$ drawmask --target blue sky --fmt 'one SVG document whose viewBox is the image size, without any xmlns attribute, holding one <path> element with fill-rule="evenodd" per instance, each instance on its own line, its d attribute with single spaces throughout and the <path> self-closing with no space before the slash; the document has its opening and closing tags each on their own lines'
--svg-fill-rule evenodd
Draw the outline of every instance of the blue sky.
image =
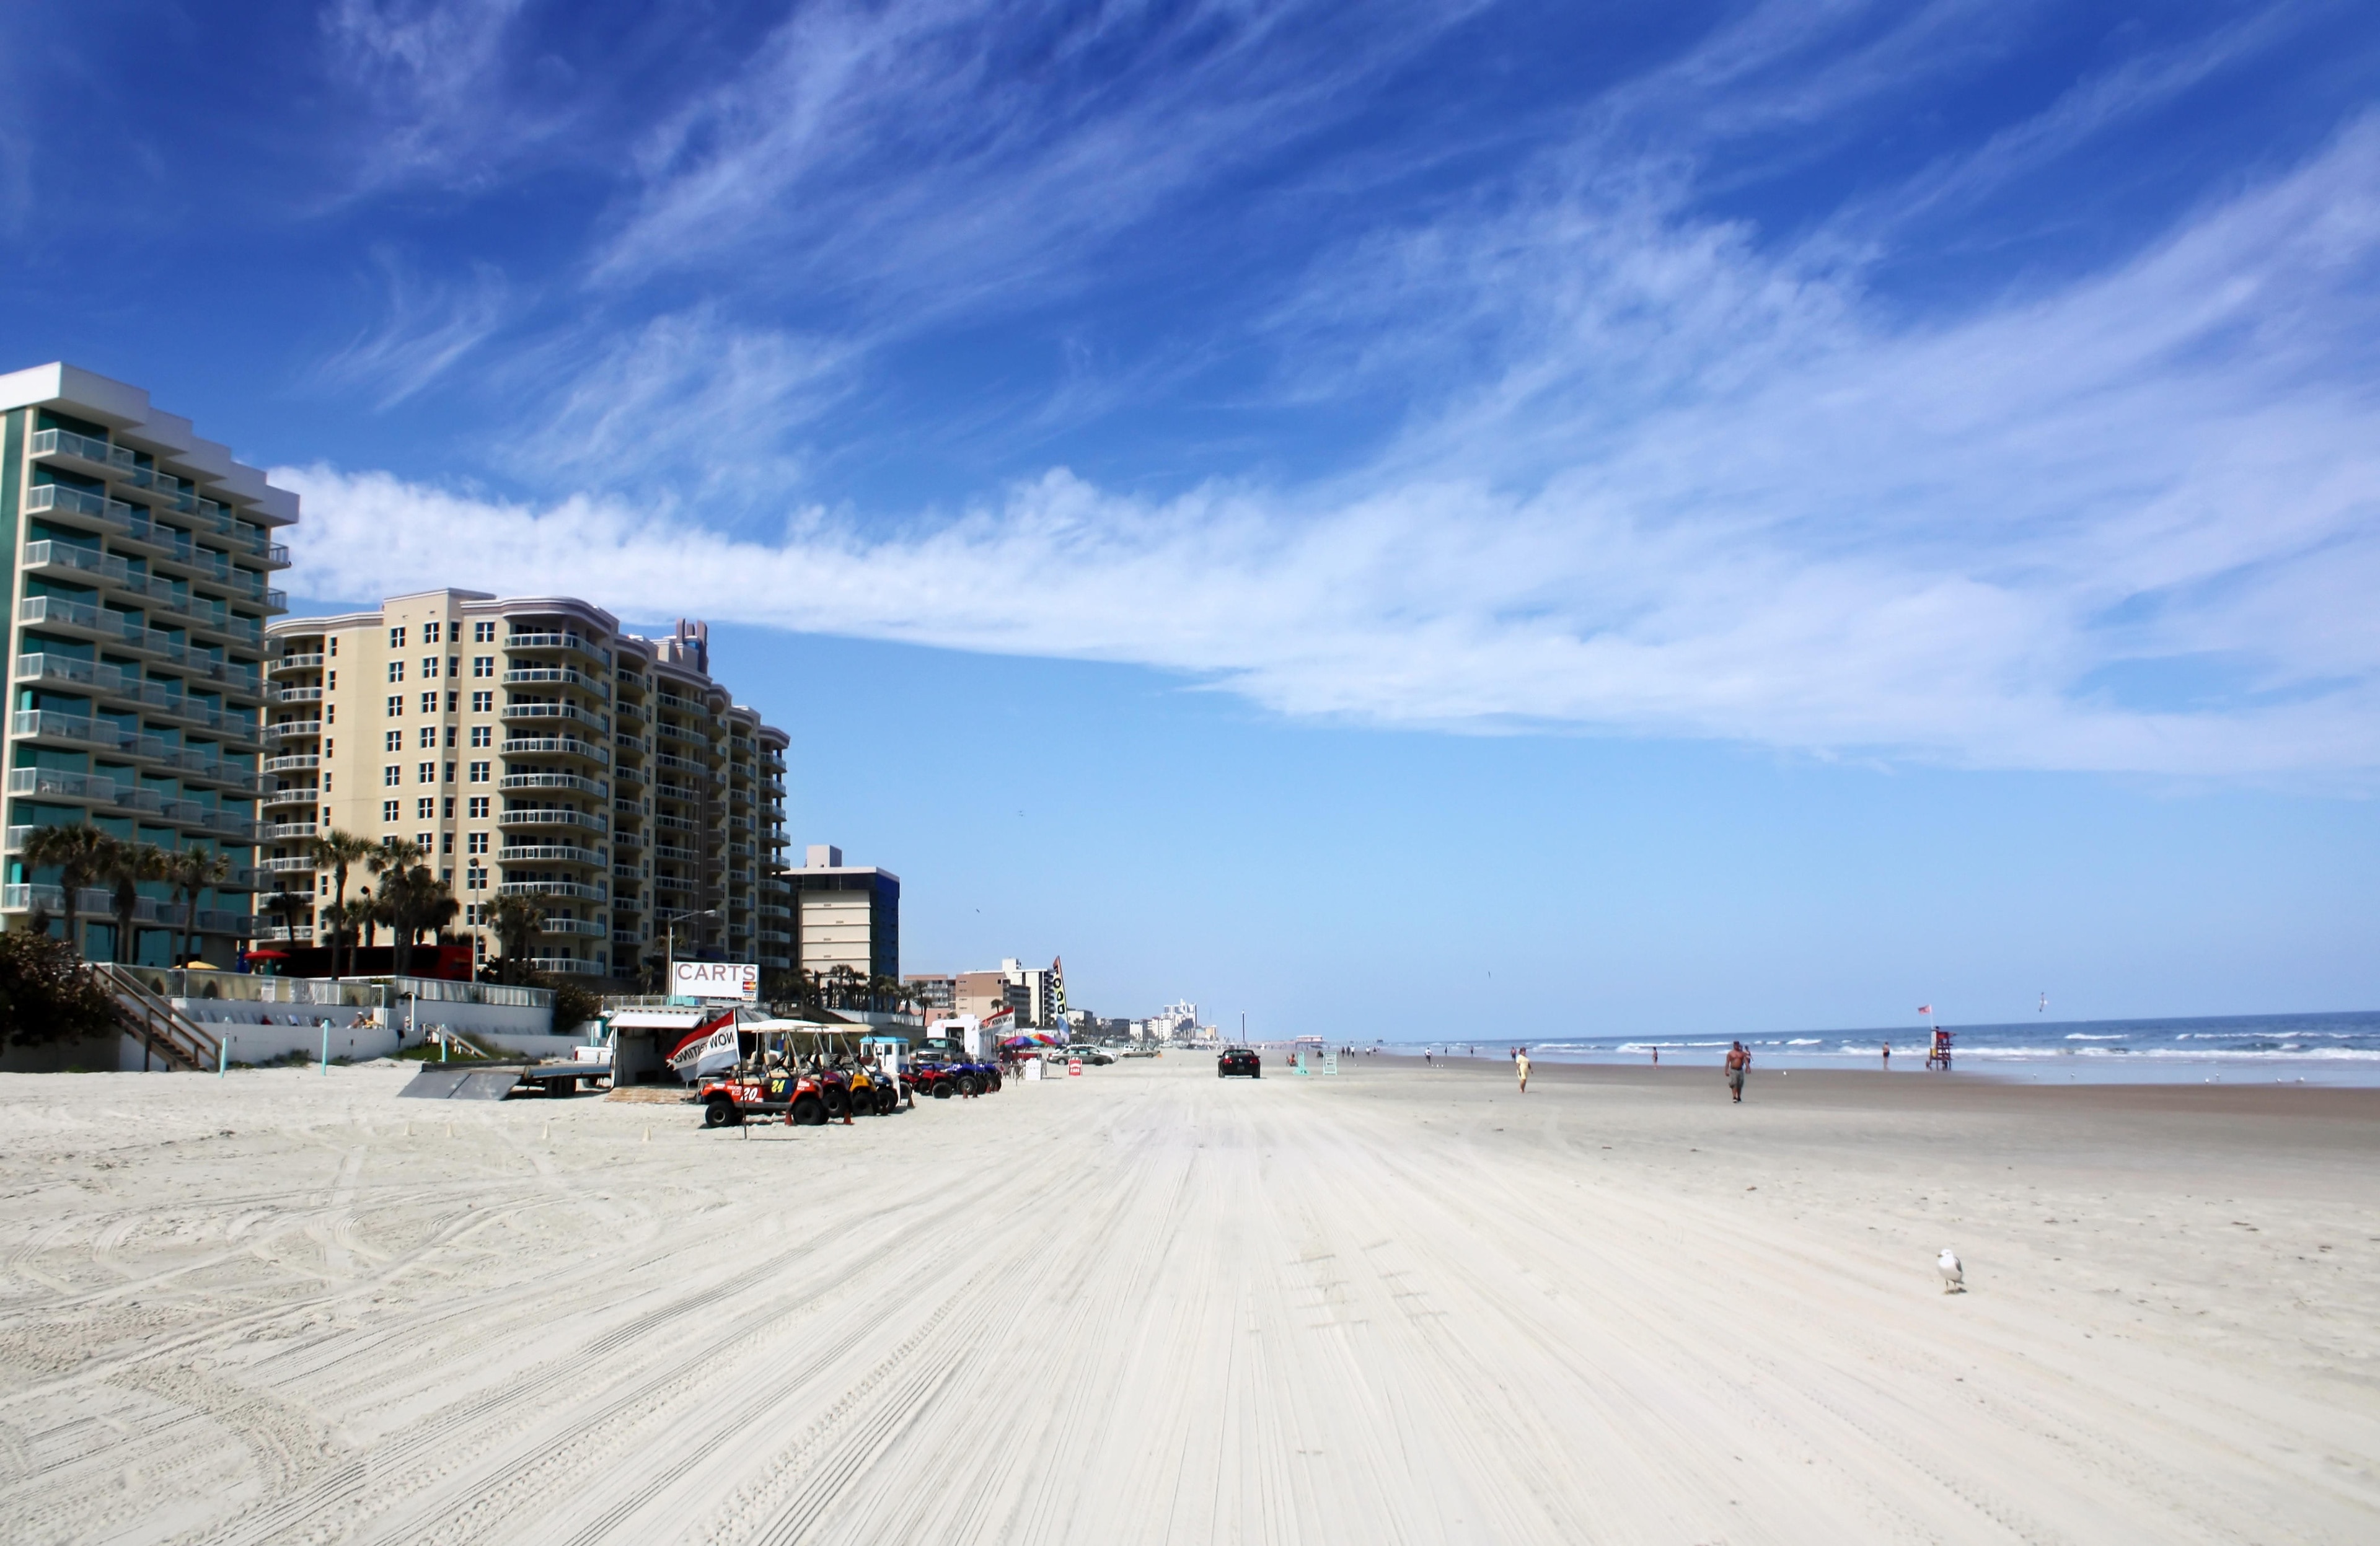
<svg viewBox="0 0 2380 1546">
<path fill-rule="evenodd" d="M 576 590 L 638 622 L 710 617 L 723 674 L 796 734 L 795 830 L 905 874 L 913 968 L 1065 952 L 1077 1000 L 1124 1012 L 1186 992 L 1218 1013 L 1349 1033 L 1451 1013 L 1621 1030 L 1891 1023 L 1926 997 L 1958 1019 L 2013 1014 L 2043 989 L 2078 1015 L 2366 1007 L 2378 1002 L 2372 787 L 2380 760 L 2379 21 L 2353 4 L 1099 5 L 107 4 L 32 6 L 0 62 L 0 318 L 20 363 L 62 356 L 139 384 L 306 495 L 292 593 L 323 606 L 432 584 Z"/>
</svg>

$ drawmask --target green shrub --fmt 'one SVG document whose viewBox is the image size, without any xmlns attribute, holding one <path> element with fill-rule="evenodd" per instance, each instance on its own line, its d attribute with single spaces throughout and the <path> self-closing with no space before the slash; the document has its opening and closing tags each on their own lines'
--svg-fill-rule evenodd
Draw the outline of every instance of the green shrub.
<svg viewBox="0 0 2380 1546">
<path fill-rule="evenodd" d="M 45 933 L 14 930 L 0 934 L 0 1045 L 35 1045 L 84 1040 L 109 1033 L 115 1026 L 112 1000 L 66 942 Z"/>
</svg>

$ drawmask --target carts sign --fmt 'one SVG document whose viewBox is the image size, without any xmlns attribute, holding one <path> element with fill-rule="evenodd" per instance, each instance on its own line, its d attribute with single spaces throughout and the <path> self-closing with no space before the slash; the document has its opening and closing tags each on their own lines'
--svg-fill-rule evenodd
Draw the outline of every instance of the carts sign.
<svg viewBox="0 0 2380 1546">
<path fill-rule="evenodd" d="M 672 994 L 676 996 L 722 1001 L 758 1002 L 759 970 L 756 964 L 678 960 L 673 963 Z"/>
</svg>

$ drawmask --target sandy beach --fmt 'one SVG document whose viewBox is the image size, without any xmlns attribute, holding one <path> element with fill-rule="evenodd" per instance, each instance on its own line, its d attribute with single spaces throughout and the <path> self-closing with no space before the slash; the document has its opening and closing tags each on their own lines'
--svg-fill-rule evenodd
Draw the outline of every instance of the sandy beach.
<svg viewBox="0 0 2380 1546">
<path fill-rule="evenodd" d="M 1971 1079 L 1759 1072 L 1736 1107 L 1711 1069 L 1540 1069 L 1525 1098 L 1498 1061 L 1439 1069 L 1354 1057 L 1341 1078 L 1218 1081 L 1209 1057 L 1178 1055 L 835 1129 L 703 1131 L 691 1109 L 587 1099 L 466 1106 L 397 1100 L 403 1070 L 0 1077 L 0 1510 L 10 1541 L 2371 1541 L 2380 1528 L 2380 1091 L 1999 1086 Z M 1947 1243 L 1965 1260 L 1969 1293 L 1944 1295 L 1933 1262 Z"/>
</svg>

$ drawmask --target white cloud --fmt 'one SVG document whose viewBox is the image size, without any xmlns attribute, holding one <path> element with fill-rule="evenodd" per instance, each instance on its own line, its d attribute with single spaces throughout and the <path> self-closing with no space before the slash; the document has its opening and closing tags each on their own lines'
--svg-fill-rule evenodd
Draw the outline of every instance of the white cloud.
<svg viewBox="0 0 2380 1546">
<path fill-rule="evenodd" d="M 381 408 L 388 408 L 424 390 L 492 334 L 504 321 L 511 292 L 500 271 L 489 264 L 475 265 L 468 282 L 450 284 L 421 280 L 393 253 L 384 250 L 375 255 L 388 296 L 380 322 L 322 362 L 316 374 L 327 383 L 360 385 L 373 393 Z"/>
<path fill-rule="evenodd" d="M 1286 713 L 1457 729 L 1529 726 L 1727 738 L 1823 754 L 1879 752 L 1966 765 L 2236 775 L 2370 774 L 2380 756 L 2380 437 L 2374 434 L 2380 261 L 2380 129 L 2362 125 L 2301 170 L 2201 213 L 2111 272 L 2004 298 L 1950 321 L 1912 326 L 1864 297 L 1856 269 L 1762 253 L 1747 231 L 1695 219 L 1662 176 L 1593 175 L 1342 253 L 1271 323 L 1270 337 L 1305 364 L 1291 387 L 1324 396 L 1356 378 L 1399 382 L 1414 405 L 1406 429 L 1366 464 L 1318 486 L 1212 485 L 1166 501 L 1126 498 L 1055 469 L 953 517 L 915 516 L 899 529 L 820 508 L 795 512 L 764 540 L 729 527 L 690 493 L 670 503 L 585 497 L 541 507 L 488 501 L 380 475 L 299 468 L 276 475 L 307 495 L 299 584 L 322 599 L 359 600 L 434 583 L 577 593 L 640 618 L 680 613 L 956 647 L 1128 661 L 1184 672 Z M 740 335 L 701 308 L 657 323 L 593 367 L 549 443 L 587 470 L 730 455 L 836 383 L 835 349 L 774 332 Z"/>
</svg>

